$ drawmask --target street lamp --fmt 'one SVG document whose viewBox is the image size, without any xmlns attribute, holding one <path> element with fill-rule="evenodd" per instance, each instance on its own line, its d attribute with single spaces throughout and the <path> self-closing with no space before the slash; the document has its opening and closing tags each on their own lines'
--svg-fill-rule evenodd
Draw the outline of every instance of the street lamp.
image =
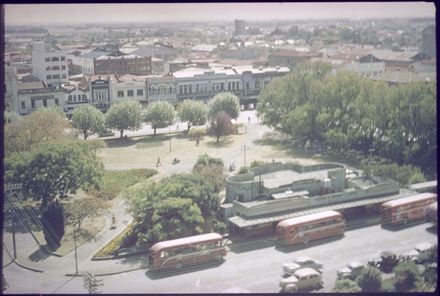
<svg viewBox="0 0 440 296">
<path fill-rule="evenodd" d="M 169 126 L 169 148 L 170 154 L 172 152 L 171 147 L 171 139 L 170 130 L 171 126 Z"/>
<path fill-rule="evenodd" d="M 77 250 L 76 233 L 76 223 L 73 223 L 73 230 L 74 246 L 75 262 L 75 275 L 79 274 L 78 273 L 78 263 Z"/>
</svg>

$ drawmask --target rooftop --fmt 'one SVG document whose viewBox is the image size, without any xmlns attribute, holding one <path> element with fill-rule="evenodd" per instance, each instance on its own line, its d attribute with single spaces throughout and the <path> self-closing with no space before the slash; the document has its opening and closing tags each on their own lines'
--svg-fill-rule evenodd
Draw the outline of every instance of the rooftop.
<svg viewBox="0 0 440 296">
<path fill-rule="evenodd" d="M 271 189 L 279 187 L 283 185 L 289 184 L 295 181 L 307 179 L 315 179 L 322 180 L 327 178 L 327 172 L 330 170 L 326 169 L 328 170 L 323 170 L 304 173 L 300 173 L 293 170 L 282 170 L 264 174 L 260 175 L 263 182 L 264 180 L 264 187 Z"/>
</svg>

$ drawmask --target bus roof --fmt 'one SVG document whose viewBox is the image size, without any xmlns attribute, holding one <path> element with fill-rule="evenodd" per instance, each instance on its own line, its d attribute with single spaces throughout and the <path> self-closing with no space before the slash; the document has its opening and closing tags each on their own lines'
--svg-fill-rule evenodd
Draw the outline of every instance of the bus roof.
<svg viewBox="0 0 440 296">
<path fill-rule="evenodd" d="M 185 245 L 202 242 L 206 241 L 210 241 L 214 240 L 223 239 L 222 235 L 221 235 L 217 233 L 207 233 L 209 234 L 205 234 L 187 237 L 178 239 L 159 242 L 153 245 L 149 250 L 155 252 L 159 250 L 178 246 Z"/>
<path fill-rule="evenodd" d="M 386 202 L 381 206 L 388 207 L 393 207 L 402 205 L 414 202 L 421 201 L 427 199 L 433 198 L 437 198 L 437 194 L 431 193 L 420 193 L 422 194 L 417 194 L 409 197 L 393 200 Z"/>
<path fill-rule="evenodd" d="M 329 218 L 342 215 L 339 212 L 335 211 L 324 211 L 322 212 L 316 213 L 308 215 L 301 216 L 288 219 L 279 222 L 278 226 L 289 226 L 313 221 L 315 220 Z"/>
</svg>

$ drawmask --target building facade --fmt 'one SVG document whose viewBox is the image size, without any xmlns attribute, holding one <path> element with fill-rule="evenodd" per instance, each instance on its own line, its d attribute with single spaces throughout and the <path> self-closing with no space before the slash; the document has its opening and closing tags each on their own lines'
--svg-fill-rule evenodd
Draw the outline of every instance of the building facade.
<svg viewBox="0 0 440 296">
<path fill-rule="evenodd" d="M 46 82 L 48 86 L 59 86 L 63 83 L 67 82 L 68 78 L 67 56 L 66 52 L 57 50 L 49 50 L 44 42 L 35 42 L 33 44 L 32 57 L 33 75 L 37 77 L 42 81 Z"/>
<path fill-rule="evenodd" d="M 136 55 L 131 54 L 127 55 L 118 53 L 111 55 L 104 55 L 94 60 L 94 70 L 95 74 L 100 74 L 115 73 L 119 75 L 129 74 L 140 75 L 148 75 L 152 74 L 151 57 L 143 57 Z"/>
<path fill-rule="evenodd" d="M 436 56 L 436 29 L 434 25 L 431 25 L 427 27 L 422 31 L 422 45 L 421 45 L 423 53 L 431 58 L 435 58 Z"/>
</svg>

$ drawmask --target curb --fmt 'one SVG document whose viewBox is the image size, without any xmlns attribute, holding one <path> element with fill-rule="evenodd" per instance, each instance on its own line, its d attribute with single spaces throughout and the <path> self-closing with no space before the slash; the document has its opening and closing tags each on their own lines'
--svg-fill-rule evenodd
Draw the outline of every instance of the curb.
<svg viewBox="0 0 440 296">
<path fill-rule="evenodd" d="M 29 267 L 22 264 L 15 260 L 14 259 L 11 263 L 13 262 L 18 265 L 18 266 L 23 268 L 29 270 L 36 272 L 43 273 L 43 270 L 41 270 Z"/>
<path fill-rule="evenodd" d="M 107 276 L 112 275 L 119 274 L 127 272 L 135 271 L 136 270 L 140 270 L 148 267 L 136 267 L 138 268 L 133 268 L 125 270 L 112 272 L 104 273 L 93 273 L 94 276 Z M 82 276 L 82 274 L 78 273 L 79 274 L 68 273 L 64 275 L 67 276 Z"/>
</svg>

